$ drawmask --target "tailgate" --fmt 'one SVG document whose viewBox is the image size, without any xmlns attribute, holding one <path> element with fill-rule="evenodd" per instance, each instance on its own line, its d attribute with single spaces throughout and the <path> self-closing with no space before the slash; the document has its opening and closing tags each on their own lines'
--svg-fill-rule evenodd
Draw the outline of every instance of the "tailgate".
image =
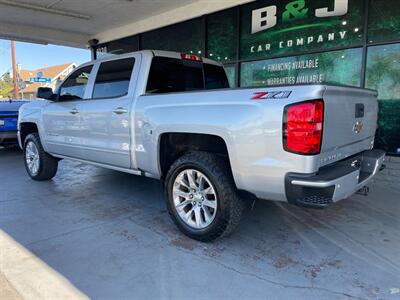
<svg viewBox="0 0 400 300">
<path fill-rule="evenodd" d="M 15 131 L 17 130 L 18 112 L 0 112 L 0 132 L 11 131 Z"/>
<path fill-rule="evenodd" d="M 323 132 L 322 153 L 331 151 L 341 149 L 342 155 L 347 156 L 360 152 L 369 148 L 371 144 L 370 141 L 374 139 L 375 133 L 377 126 L 377 114 L 378 110 L 377 95 L 375 91 L 363 89 L 347 87 L 327 86 L 323 96 L 325 107 L 325 114 Z"/>
</svg>

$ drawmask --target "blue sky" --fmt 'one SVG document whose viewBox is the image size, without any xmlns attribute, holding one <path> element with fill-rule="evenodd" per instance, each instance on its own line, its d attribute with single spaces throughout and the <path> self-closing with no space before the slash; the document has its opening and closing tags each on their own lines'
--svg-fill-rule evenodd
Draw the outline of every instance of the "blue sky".
<svg viewBox="0 0 400 300">
<path fill-rule="evenodd" d="M 91 58 L 90 51 L 85 49 L 80 49 L 51 45 L 42 45 L 29 43 L 15 42 L 16 61 L 22 65 L 22 69 L 34 70 L 38 68 L 73 62 L 80 64 L 89 61 Z M 10 47 L 10 41 L 6 40 L 0 40 L 0 76 L 12 67 Z"/>
</svg>

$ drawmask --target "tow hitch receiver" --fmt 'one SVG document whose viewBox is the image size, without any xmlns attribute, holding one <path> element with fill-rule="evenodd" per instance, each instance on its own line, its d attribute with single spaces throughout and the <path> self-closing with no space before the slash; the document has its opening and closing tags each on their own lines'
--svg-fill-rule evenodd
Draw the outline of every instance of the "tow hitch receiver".
<svg viewBox="0 0 400 300">
<path fill-rule="evenodd" d="M 363 187 L 356 192 L 356 194 L 364 196 L 368 196 L 369 192 L 369 187 L 367 186 L 365 186 Z"/>
</svg>

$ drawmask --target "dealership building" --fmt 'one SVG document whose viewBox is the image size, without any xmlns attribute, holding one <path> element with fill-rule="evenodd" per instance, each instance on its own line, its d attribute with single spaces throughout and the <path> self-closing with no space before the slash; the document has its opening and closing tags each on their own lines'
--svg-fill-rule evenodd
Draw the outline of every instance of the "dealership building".
<svg viewBox="0 0 400 300">
<path fill-rule="evenodd" d="M 10 38 L 83 47 L 89 45 L 95 58 L 145 49 L 169 50 L 195 54 L 216 60 L 224 64 L 232 87 L 244 87 L 323 83 L 339 84 L 375 89 L 379 91 L 380 119 L 376 142 L 378 147 L 384 149 L 394 156 L 400 154 L 400 6 L 398 0 L 262 0 L 255 1 L 241 0 L 181 0 L 136 2 L 105 0 L 97 2 L 97 6 L 89 1 L 54 1 L 46 6 L 22 4 L 17 1 L 0 2 L 2 18 L 9 16 L 21 16 L 21 12 L 35 11 L 37 19 L 28 14 L 16 24 L 14 19 L 0 25 L 0 37 L 7 32 Z"/>
<path fill-rule="evenodd" d="M 96 57 L 112 54 L 119 54 L 144 49 L 157 49 L 186 52 L 208 57 L 224 64 L 232 86 L 242 87 L 321 83 L 341 84 L 374 89 L 378 90 L 380 103 L 380 124 L 377 140 L 378 146 L 392 153 L 400 153 L 400 6 L 397 0 L 331 0 L 323 1 L 259 0 L 182 22 L 99 44 L 96 48 Z"/>
</svg>

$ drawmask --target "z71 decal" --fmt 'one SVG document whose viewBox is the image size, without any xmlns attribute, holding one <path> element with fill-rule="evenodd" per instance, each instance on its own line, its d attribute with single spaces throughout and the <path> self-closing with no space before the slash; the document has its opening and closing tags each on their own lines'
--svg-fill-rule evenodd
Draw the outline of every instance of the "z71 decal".
<svg viewBox="0 0 400 300">
<path fill-rule="evenodd" d="M 272 92 L 255 92 L 254 94 L 255 96 L 250 99 L 254 100 L 275 99 L 287 99 L 291 95 L 292 91 L 276 91 Z"/>
</svg>

